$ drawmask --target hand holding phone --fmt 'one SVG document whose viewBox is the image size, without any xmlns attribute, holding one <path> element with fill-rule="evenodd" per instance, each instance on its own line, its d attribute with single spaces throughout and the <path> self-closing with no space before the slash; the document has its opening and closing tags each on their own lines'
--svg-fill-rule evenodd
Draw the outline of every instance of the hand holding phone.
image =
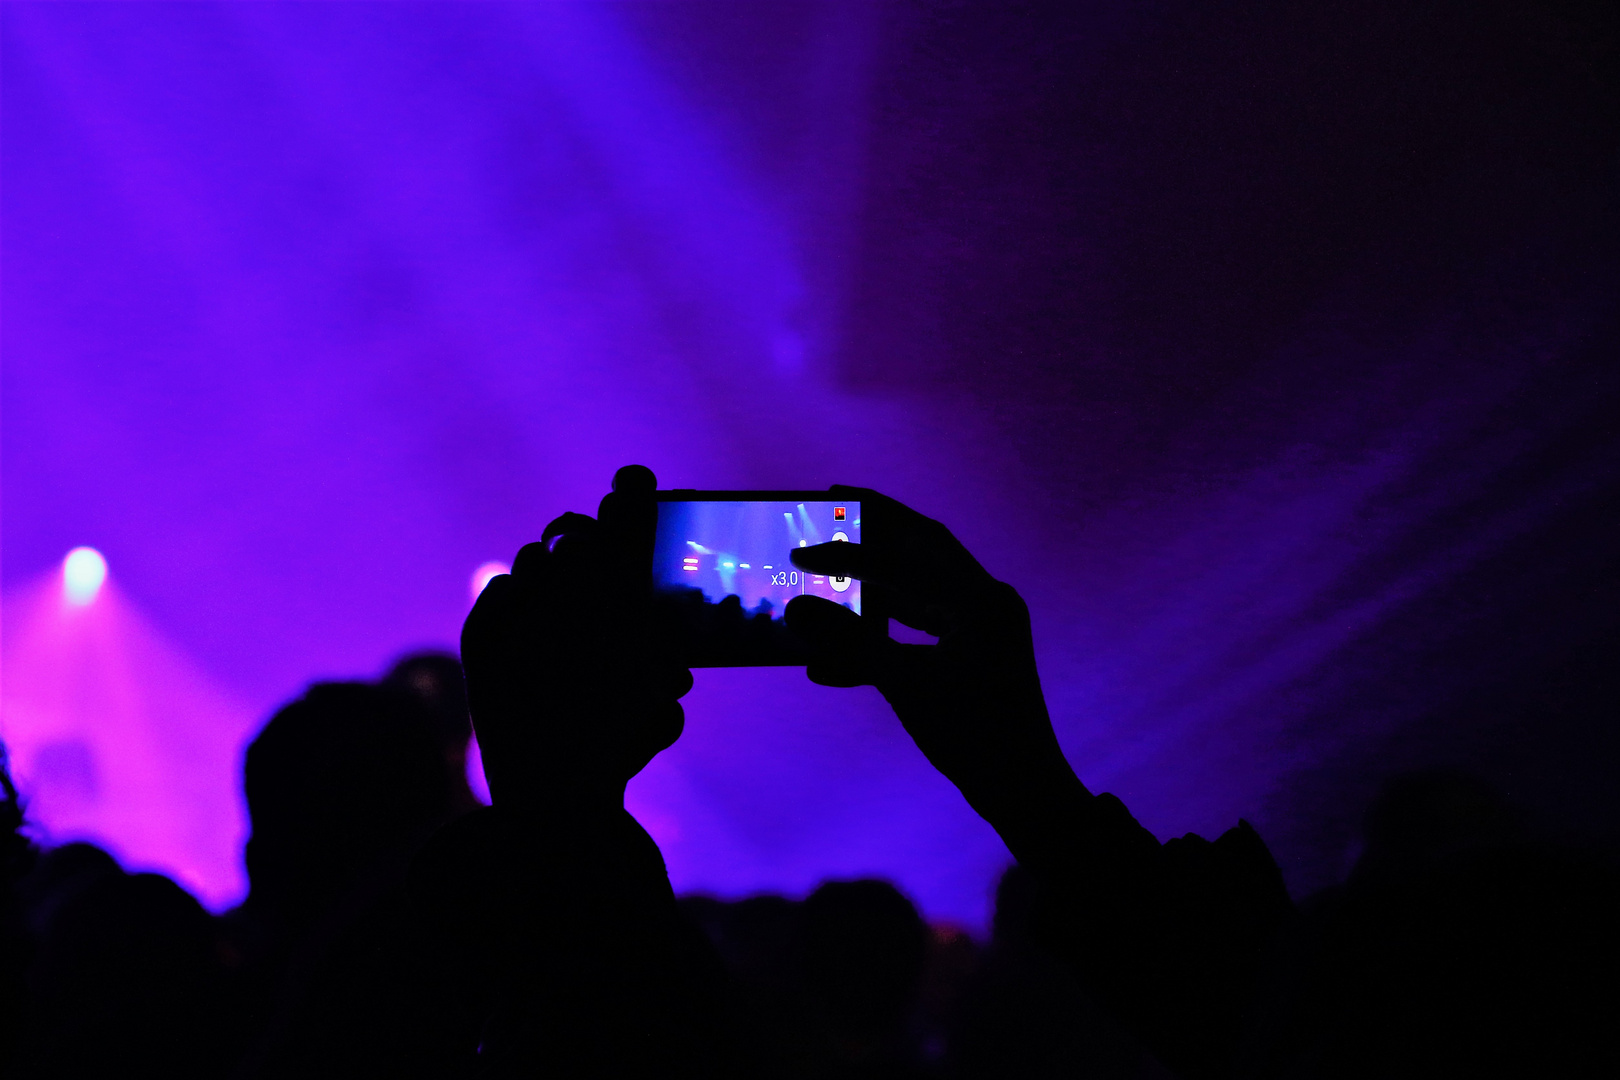
<svg viewBox="0 0 1620 1080">
<path fill-rule="evenodd" d="M 633 465 L 616 473 L 613 492 L 603 499 L 596 518 L 570 512 L 553 520 L 537 543 L 526 545 L 515 558 L 512 574 L 495 577 L 482 592 L 462 631 L 462 654 L 471 713 L 495 805 L 560 815 L 602 815 L 620 810 L 626 782 L 680 735 L 685 718 L 678 700 L 691 687 L 691 674 L 661 651 L 649 632 L 647 574 L 656 521 L 655 480 L 649 470 Z"/>
<path fill-rule="evenodd" d="M 903 644 L 871 634 L 850 612 L 815 595 L 792 600 L 786 615 L 791 628 L 810 645 L 807 674 L 812 681 L 829 686 L 873 685 L 883 694 L 926 757 L 994 824 L 1018 798 L 1040 791 L 1069 795 L 1085 793 L 1063 756 L 1052 728 L 1035 663 L 1028 608 L 1012 587 L 993 578 L 944 526 L 876 492 L 864 491 L 863 506 L 884 524 L 872 543 L 808 545 L 793 552 L 793 563 L 806 573 L 849 576 L 861 582 L 867 596 L 903 624 L 938 637 L 938 644 Z M 834 497 L 850 489 L 831 488 Z"/>
</svg>

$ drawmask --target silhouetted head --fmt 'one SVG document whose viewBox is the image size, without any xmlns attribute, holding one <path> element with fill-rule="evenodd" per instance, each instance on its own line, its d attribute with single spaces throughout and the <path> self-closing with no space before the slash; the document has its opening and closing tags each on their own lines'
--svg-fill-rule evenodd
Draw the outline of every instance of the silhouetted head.
<svg viewBox="0 0 1620 1080">
<path fill-rule="evenodd" d="M 29 1033 L 40 1075 L 212 1075 L 224 1068 L 221 1010 L 223 977 L 212 920 L 195 900 L 171 880 L 155 874 L 128 875 L 116 870 L 99 874 L 62 900 L 40 931 L 32 979 L 34 1022 Z"/>
<path fill-rule="evenodd" d="M 899 1028 L 915 1000 L 927 949 L 927 929 L 912 903 L 889 883 L 871 879 L 823 884 L 807 898 L 801 909 L 806 989 L 831 1018 L 858 1029 L 884 1033 Z"/>
<path fill-rule="evenodd" d="M 729 903 L 712 902 L 704 928 L 734 976 L 743 986 L 754 987 L 771 985 L 780 987 L 791 983 L 795 976 L 792 958 L 799 926 L 799 903 L 775 895 L 760 895 Z"/>
<path fill-rule="evenodd" d="M 9 754 L 5 744 L 0 741 L 0 859 L 9 859 L 15 848 L 26 845 L 26 841 L 20 831 L 24 821 L 24 806 L 10 772 Z"/>
<path fill-rule="evenodd" d="M 1534 838 L 1509 803 L 1483 781 L 1461 774 L 1435 772 L 1401 776 L 1388 783 L 1366 818 L 1366 849 L 1345 893 L 1319 931 L 1310 989 L 1295 999 L 1307 1036 L 1295 1040 L 1297 1057 L 1318 1062 L 1306 1075 L 1326 1077 L 1469 1075 L 1608 1075 L 1620 1061 L 1611 1032 L 1620 1004 L 1613 973 L 1620 961 L 1615 912 L 1620 910 L 1620 876 L 1608 860 Z M 1606 1056 L 1608 1067 L 1573 1068 Z"/>
<path fill-rule="evenodd" d="M 1477 777 L 1449 770 L 1401 774 L 1386 783 L 1364 819 L 1365 846 L 1355 871 L 1355 878 L 1411 874 L 1452 855 L 1515 842 L 1526 838 L 1521 815 L 1498 791 Z"/>
<path fill-rule="evenodd" d="M 25 1025 L 23 964 L 26 953 L 25 902 L 19 894 L 19 881 L 29 873 L 34 849 L 23 831 L 24 807 L 10 775 L 6 747 L 0 741 L 0 1073 L 8 1073 L 14 1069 L 17 1042 Z"/>
<path fill-rule="evenodd" d="M 470 788 L 467 775 L 469 744 L 473 734 L 462 667 L 455 656 L 445 652 L 429 651 L 409 655 L 398 661 L 382 679 L 383 685 L 398 688 L 416 697 L 432 717 L 432 731 L 439 748 L 450 796 L 452 813 L 459 814 L 474 810 L 481 804 Z"/>
<path fill-rule="evenodd" d="M 1613 974 L 1620 961 L 1615 912 L 1620 910 L 1620 878 L 1610 864 L 1577 852 L 1532 842 L 1459 851 L 1404 875 L 1359 881 L 1323 937 L 1322 962 L 1314 981 L 1320 998 L 1307 1010 L 1317 1030 L 1308 1056 L 1324 1064 L 1312 1076 L 1524 1076 L 1613 1075 L 1620 1061 L 1612 1031 L 1620 1003 Z"/>
<path fill-rule="evenodd" d="M 397 661 L 383 678 L 381 683 L 408 691 L 420 700 L 432 716 L 434 737 L 443 745 L 466 745 L 472 734 L 464 677 L 459 660 L 448 652 L 427 651 L 408 655 Z"/>
<path fill-rule="evenodd" d="M 252 828 L 246 860 L 254 894 L 275 905 L 307 908 L 340 891 L 381 857 L 404 852 L 450 814 L 449 792 L 432 716 L 418 698 L 396 687 L 354 683 L 314 684 L 305 695 L 277 712 L 248 748 L 244 770 L 244 786 Z"/>
<path fill-rule="evenodd" d="M 122 874 L 116 859 L 100 848 L 87 842 L 71 842 L 45 851 L 40 855 L 29 873 L 19 885 L 19 895 L 29 923 L 37 933 L 65 900 L 102 878 Z"/>
</svg>

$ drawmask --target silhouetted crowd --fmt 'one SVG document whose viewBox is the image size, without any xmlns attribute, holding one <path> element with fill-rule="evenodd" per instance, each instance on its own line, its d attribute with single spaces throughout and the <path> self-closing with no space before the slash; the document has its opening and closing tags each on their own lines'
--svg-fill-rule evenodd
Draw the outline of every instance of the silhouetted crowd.
<svg viewBox="0 0 1620 1080">
<path fill-rule="evenodd" d="M 1606 855 L 1541 838 L 1492 788 L 1461 774 L 1431 773 L 1393 779 L 1367 815 L 1363 853 L 1344 884 L 1295 905 L 1262 839 L 1244 822 L 1211 842 L 1192 834 L 1160 844 L 1115 797 L 1087 792 L 1059 751 L 1036 676 L 1027 610 L 938 524 L 882 497 L 888 526 L 878 541 L 799 549 L 801 569 L 855 575 L 937 645 L 902 645 L 861 634 L 847 608 L 808 596 L 789 605 L 788 622 L 810 646 L 809 678 L 830 686 L 876 685 L 924 754 L 1002 836 L 1017 862 L 999 881 L 990 940 L 926 922 L 902 892 L 882 880 L 828 881 L 804 899 L 675 897 L 657 846 L 623 808 L 624 784 L 680 734 L 689 677 L 638 620 L 655 511 L 651 473 L 622 469 L 596 518 L 564 514 L 485 590 L 463 630 L 462 656 L 412 655 L 375 683 L 318 683 L 272 717 L 248 748 L 242 777 L 253 831 L 245 852 L 251 892 L 240 906 L 216 918 L 167 877 L 123 871 L 110 855 L 84 842 L 40 850 L 25 838 L 25 806 L 0 768 L 0 1076 L 351 1077 L 1365 1077 L 1620 1076 L 1620 991 L 1616 987 L 1620 876 Z M 466 753 L 475 724 L 494 805 L 482 808 L 466 785 Z"/>
</svg>

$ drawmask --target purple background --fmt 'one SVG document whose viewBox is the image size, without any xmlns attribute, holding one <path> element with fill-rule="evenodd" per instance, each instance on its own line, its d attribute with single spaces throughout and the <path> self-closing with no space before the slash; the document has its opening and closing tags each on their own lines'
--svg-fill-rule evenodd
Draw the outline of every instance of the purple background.
<svg viewBox="0 0 1620 1080">
<path fill-rule="evenodd" d="M 474 567 L 510 556 L 562 509 L 591 512 L 617 465 L 643 462 L 670 488 L 877 487 L 942 520 L 1030 602 L 1049 700 L 1070 759 L 1093 789 L 1115 791 L 1161 837 L 1254 821 L 1300 894 L 1336 878 L 1378 778 L 1403 767 L 1446 763 L 1482 772 L 1560 827 L 1613 832 L 1617 521 L 1617 151 L 1614 25 L 1574 4 L 1009 4 L 1003 3 L 9 4 L 2 5 L 3 707 L 0 723 L 46 834 L 97 836 L 132 864 L 165 868 L 218 907 L 241 893 L 236 764 L 242 738 L 311 678 L 373 676 L 402 649 L 455 642 Z M 677 889 L 803 891 L 827 875 L 892 875 L 934 916 L 979 924 L 1005 849 L 913 748 L 874 692 L 818 689 L 792 671 L 699 671 L 685 737 L 632 785 L 632 805 L 663 845 Z M 92 609 L 61 607 L 57 567 L 78 543 L 106 553 L 112 579 Z"/>
</svg>

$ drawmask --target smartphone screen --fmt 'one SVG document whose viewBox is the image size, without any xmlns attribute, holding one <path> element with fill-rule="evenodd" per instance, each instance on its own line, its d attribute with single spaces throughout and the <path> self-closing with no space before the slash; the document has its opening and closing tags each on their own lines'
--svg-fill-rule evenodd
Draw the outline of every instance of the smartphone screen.
<svg viewBox="0 0 1620 1080">
<path fill-rule="evenodd" d="M 815 595 L 862 613 L 861 586 L 859 580 L 806 573 L 791 564 L 792 549 L 833 541 L 861 542 L 861 501 L 829 498 L 827 493 L 660 492 L 652 579 L 656 612 L 691 666 L 745 666 L 805 663 L 805 649 L 782 621 L 787 602 L 800 595 Z"/>
</svg>

